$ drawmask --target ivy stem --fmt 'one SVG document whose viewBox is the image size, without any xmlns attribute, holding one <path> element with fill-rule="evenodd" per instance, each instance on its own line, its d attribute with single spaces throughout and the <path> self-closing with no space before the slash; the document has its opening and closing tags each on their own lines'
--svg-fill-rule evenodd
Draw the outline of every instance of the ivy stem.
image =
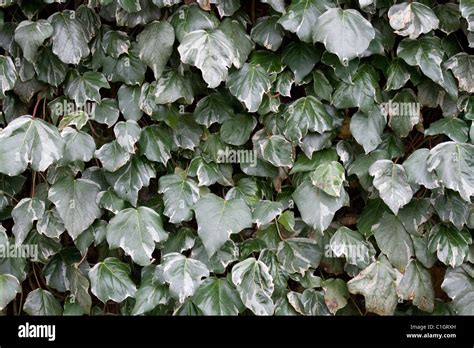
<svg viewBox="0 0 474 348">
<path fill-rule="evenodd" d="M 281 240 L 285 240 L 285 237 L 284 239 L 281 233 L 277 219 L 276 218 L 274 219 L 277 231 L 278 234 Z"/>
<path fill-rule="evenodd" d="M 32 177 L 32 181 L 31 188 L 30 197 L 33 198 L 35 194 L 36 178 L 36 171 L 33 171 Z"/>
<path fill-rule="evenodd" d="M 38 97 L 35 105 L 33 110 L 32 117 L 33 118 L 35 118 L 38 107 L 42 99 L 43 98 Z"/>
</svg>

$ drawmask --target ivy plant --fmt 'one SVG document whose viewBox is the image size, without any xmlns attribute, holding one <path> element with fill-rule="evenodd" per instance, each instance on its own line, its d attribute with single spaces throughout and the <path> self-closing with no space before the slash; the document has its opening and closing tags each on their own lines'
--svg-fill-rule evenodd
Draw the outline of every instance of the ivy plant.
<svg viewBox="0 0 474 348">
<path fill-rule="evenodd" d="M 0 6 L 0 311 L 8 315 L 91 315 L 108 313 L 127 315 L 474 315 L 474 21 L 473 0 L 448 1 L 358 0 L 129 0 L 39 1 L 2 0 Z"/>
</svg>

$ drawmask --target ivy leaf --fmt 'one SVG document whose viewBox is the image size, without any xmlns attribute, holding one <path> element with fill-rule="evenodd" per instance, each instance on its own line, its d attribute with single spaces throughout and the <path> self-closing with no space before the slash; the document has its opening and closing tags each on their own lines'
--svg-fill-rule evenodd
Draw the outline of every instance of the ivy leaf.
<svg viewBox="0 0 474 348">
<path fill-rule="evenodd" d="M 283 41 L 284 31 L 278 22 L 279 16 L 266 16 L 257 19 L 255 26 L 251 29 L 251 37 L 253 41 L 269 50 L 274 51 L 278 50 L 281 45 Z"/>
<path fill-rule="evenodd" d="M 354 294 L 362 294 L 365 298 L 365 306 L 367 311 L 380 315 L 393 315 L 398 301 L 396 290 L 396 275 L 395 271 L 385 257 L 383 256 L 371 264 L 355 277 L 347 283 L 348 291 Z"/>
<path fill-rule="evenodd" d="M 243 305 L 239 297 L 239 294 L 230 281 L 225 278 L 209 278 L 204 280 L 204 281 L 198 289 L 193 297 L 193 301 L 196 305 L 203 313 L 205 315 L 224 315 L 228 316 L 233 315 L 238 315 L 243 309 Z"/>
<path fill-rule="evenodd" d="M 112 257 L 108 257 L 103 261 L 96 264 L 89 272 L 89 276 L 91 283 L 91 292 L 101 301 L 105 303 L 109 300 L 119 303 L 123 302 L 128 297 L 134 297 L 136 293 L 136 286 L 130 278 L 130 267 L 125 263 L 120 261 L 116 258 Z"/>
<path fill-rule="evenodd" d="M 466 92 L 470 93 L 474 93 L 474 84 L 469 76 L 472 76 L 474 73 L 474 56 L 461 52 L 449 58 L 445 63 L 446 68 L 452 70 L 453 74 L 457 79 L 459 83 L 459 89 Z"/>
<path fill-rule="evenodd" d="M 76 130 L 67 126 L 61 133 L 61 136 L 64 140 L 65 145 L 64 150 L 63 157 L 61 162 L 66 163 L 70 162 L 79 161 L 88 162 L 93 158 L 96 147 L 95 142 L 92 136 L 85 132 Z"/>
<path fill-rule="evenodd" d="M 461 14 L 466 20 L 468 24 L 468 30 L 472 32 L 473 30 L 474 32 L 474 6 L 471 0 L 460 0 L 460 4 L 459 9 L 461 13 Z"/>
<path fill-rule="evenodd" d="M 40 20 L 36 22 L 25 20 L 20 23 L 16 28 L 14 37 L 16 41 L 22 49 L 24 57 L 30 62 L 34 62 L 36 53 L 39 47 L 43 44 L 44 40 L 45 40 L 53 35 L 53 28 L 50 23 L 45 20 Z"/>
<path fill-rule="evenodd" d="M 372 226 L 372 230 L 378 245 L 384 254 L 386 254 L 392 265 L 402 272 L 404 272 L 407 265 L 411 257 L 414 256 L 414 249 L 412 240 L 406 228 L 398 217 L 389 213 L 385 213 L 376 225 Z"/>
<path fill-rule="evenodd" d="M 404 167 L 401 165 L 395 164 L 389 160 L 378 160 L 369 167 L 369 174 L 374 177 L 373 184 L 379 192 L 380 196 L 393 212 L 396 216 L 400 208 L 409 203 L 413 195 L 413 191 L 408 183 L 408 179 Z"/>
<path fill-rule="evenodd" d="M 282 62 L 288 66 L 294 74 L 295 82 L 296 84 L 300 84 L 303 80 L 313 69 L 316 63 L 319 61 L 321 54 L 313 45 L 303 42 L 293 42 L 287 46 L 284 50 L 282 54 Z"/>
<path fill-rule="evenodd" d="M 106 54 L 111 56 L 113 58 L 118 59 L 123 53 L 128 53 L 130 46 L 130 41 L 126 33 L 122 31 L 108 30 L 103 36 L 101 44 L 102 48 Z"/>
<path fill-rule="evenodd" d="M 159 22 L 155 21 L 147 25 L 143 31 L 137 36 L 137 40 L 139 52 L 139 58 L 153 70 L 155 79 L 159 79 L 172 53 L 175 35 L 173 27 L 168 22 Z"/>
<path fill-rule="evenodd" d="M 45 316 L 62 315 L 63 310 L 59 302 L 49 291 L 39 288 L 30 292 L 27 297 L 24 304 L 23 309 L 28 315 L 33 316 Z"/>
<path fill-rule="evenodd" d="M 70 10 L 66 10 L 54 14 L 48 19 L 52 25 L 54 30 L 52 38 L 52 52 L 57 55 L 61 61 L 67 64 L 73 64 L 77 65 L 82 59 L 89 55 L 90 51 L 88 44 L 88 38 L 83 25 L 80 20 L 76 17 L 76 13 Z"/>
<path fill-rule="evenodd" d="M 178 11 L 174 13 L 171 19 L 171 23 L 175 30 L 177 40 L 181 42 L 188 33 L 199 30 L 213 29 L 217 27 L 219 23 L 218 19 L 212 14 L 202 10 L 197 4 L 190 4 L 189 6 L 185 5 L 180 7 Z"/>
<path fill-rule="evenodd" d="M 430 151 L 425 148 L 415 150 L 403 163 L 403 166 L 405 170 L 407 177 L 408 182 L 412 185 L 415 184 L 424 186 L 429 189 L 433 189 L 439 186 L 436 176 L 434 172 L 429 172 L 427 166 L 427 159 L 429 155 Z"/>
<path fill-rule="evenodd" d="M 3 310 L 9 303 L 15 299 L 17 293 L 21 293 L 22 291 L 20 283 L 16 277 L 10 274 L 0 274 L 0 310 Z"/>
<path fill-rule="evenodd" d="M 394 29 L 396 34 L 403 36 L 409 36 L 410 39 L 416 39 L 421 34 L 427 33 L 438 28 L 439 24 L 439 21 L 435 13 L 427 6 L 419 2 L 403 3 L 394 5 L 389 9 L 388 14 L 390 26 Z"/>
<path fill-rule="evenodd" d="M 190 78 L 188 74 L 182 75 L 180 73 L 170 69 L 165 69 L 161 77 L 157 82 L 155 92 L 155 104 L 165 104 L 172 103 L 179 100 L 183 100 L 187 104 L 192 104 L 194 97 L 194 93 Z"/>
<path fill-rule="evenodd" d="M 397 288 L 397 291 L 404 300 L 411 300 L 413 304 L 422 310 L 431 313 L 434 308 L 434 291 L 430 272 L 418 261 L 412 259 L 408 264 L 407 268 Z"/>
<path fill-rule="evenodd" d="M 317 268 L 323 252 L 314 240 L 307 238 L 291 238 L 280 242 L 278 246 L 277 255 L 278 260 L 281 264 L 284 270 L 290 273 L 299 273 L 303 276 L 309 268 Z"/>
<path fill-rule="evenodd" d="M 101 100 L 100 104 L 95 104 L 93 111 L 90 116 L 94 120 L 100 123 L 107 124 L 108 128 L 109 127 L 113 126 L 117 121 L 119 117 L 120 113 L 117 103 L 118 102 L 114 99 L 105 98 Z"/>
<path fill-rule="evenodd" d="M 285 121 L 284 132 L 285 136 L 294 141 L 298 141 L 310 131 L 320 133 L 320 134 L 333 128 L 333 122 L 332 117 L 325 105 L 323 104 L 313 96 L 306 96 L 298 99 L 290 104 L 283 113 L 282 116 Z"/>
<path fill-rule="evenodd" d="M 274 311 L 274 304 L 271 296 L 274 290 L 274 284 L 268 268 L 262 261 L 257 260 L 254 258 L 249 258 L 235 265 L 232 269 L 232 281 L 236 287 L 241 299 L 245 306 L 251 310 L 255 315 L 272 315 Z"/>
<path fill-rule="evenodd" d="M 197 123 L 204 125 L 208 127 L 215 123 L 223 123 L 225 120 L 232 119 L 234 116 L 233 110 L 229 102 L 226 101 L 220 93 L 213 93 L 203 98 L 198 102 L 194 111 L 194 116 Z"/>
<path fill-rule="evenodd" d="M 193 296 L 200 285 L 203 277 L 209 277 L 209 271 L 205 264 L 197 260 L 190 258 L 178 253 L 170 253 L 162 257 L 162 262 L 163 278 L 169 285 L 170 294 L 182 304 L 188 296 Z"/>
<path fill-rule="evenodd" d="M 381 108 L 377 106 L 374 106 L 366 113 L 359 111 L 352 116 L 350 122 L 350 127 L 351 133 L 357 142 L 362 145 L 366 154 L 376 149 L 382 141 L 381 136 L 387 123 L 387 119 L 385 114 Z"/>
<path fill-rule="evenodd" d="M 159 180 L 159 193 L 164 194 L 164 202 L 165 208 L 163 213 L 170 218 L 170 223 L 178 223 L 184 221 L 188 221 L 192 219 L 193 215 L 192 209 L 199 198 L 199 188 L 194 181 L 194 180 L 186 178 L 184 171 L 183 173 L 179 173 L 161 176 Z"/>
<path fill-rule="evenodd" d="M 252 223 L 251 211 L 242 199 L 233 199 L 225 200 L 211 193 L 200 198 L 195 205 L 194 209 L 196 216 L 198 227 L 198 233 L 209 256 L 214 255 L 224 244 L 229 238 L 231 234 L 239 233 L 243 229 L 251 227 Z"/>
<path fill-rule="evenodd" d="M 427 161 L 427 168 L 429 172 L 435 172 L 443 186 L 458 192 L 464 200 L 470 202 L 470 196 L 474 195 L 474 179 L 472 175 L 474 171 L 474 145 L 461 143 L 449 142 L 444 142 L 431 149 Z"/>
<path fill-rule="evenodd" d="M 153 210 L 147 207 L 142 206 L 137 208 L 127 208 L 117 213 L 110 221 L 107 227 L 107 241 L 112 249 L 120 247 L 132 258 L 134 262 L 140 265 L 145 266 L 149 264 L 155 247 L 155 242 L 160 242 L 167 239 L 168 233 L 163 229 L 162 222 L 160 215 Z"/>
<path fill-rule="evenodd" d="M 349 291 L 348 293 L 346 282 L 341 279 L 333 278 L 325 280 L 322 284 L 324 291 L 324 300 L 330 312 L 334 314 L 340 309 L 344 308 L 348 304 L 347 299 L 349 296 Z"/>
<path fill-rule="evenodd" d="M 371 254 L 368 242 L 365 241 L 363 235 L 344 226 L 341 227 L 331 236 L 329 246 L 336 257 L 344 256 L 349 264 L 354 265 L 360 268 L 365 268 L 370 264 L 371 258 Z M 357 249 L 357 253 L 353 251 Z"/>
<path fill-rule="evenodd" d="M 45 208 L 45 203 L 41 200 L 36 197 L 31 198 L 23 198 L 13 209 L 11 213 L 14 223 L 12 228 L 12 232 L 15 237 L 15 245 L 22 245 L 28 234 L 31 230 L 33 226 L 33 222 L 40 219 L 43 215 Z"/>
<path fill-rule="evenodd" d="M 329 226 L 337 210 L 338 210 L 343 206 L 348 204 L 348 196 L 345 190 L 341 190 L 341 193 L 339 197 L 334 197 L 327 194 L 322 190 L 314 186 L 309 182 L 306 181 L 299 185 L 292 196 L 301 214 L 303 221 L 309 226 L 315 229 L 321 233 L 325 231 Z"/>
<path fill-rule="evenodd" d="M 71 73 L 66 84 L 65 93 L 69 98 L 73 99 L 78 107 L 84 106 L 87 101 L 94 101 L 100 103 L 101 99 L 100 92 L 99 93 L 100 88 L 110 88 L 110 87 L 105 77 L 102 73 L 88 71 L 81 75 L 77 72 Z"/>
<path fill-rule="evenodd" d="M 127 163 L 130 159 L 130 153 L 122 148 L 123 147 L 115 140 L 111 142 L 104 144 L 100 149 L 96 150 L 94 154 L 100 161 L 104 169 L 110 172 L 116 171 Z"/>
<path fill-rule="evenodd" d="M 444 195 L 441 192 L 436 195 L 433 194 L 432 204 L 434 208 L 440 219 L 444 222 L 450 222 L 459 230 L 461 230 L 468 220 L 470 214 L 469 210 L 469 206 L 465 204 L 465 202 L 458 193 L 450 190 L 445 190 Z"/>
<path fill-rule="evenodd" d="M 264 93 L 268 92 L 271 86 L 271 80 L 267 72 L 259 65 L 245 63 L 242 68 L 231 73 L 226 82 L 227 87 L 232 95 L 244 103 L 249 112 L 256 112 L 262 102 Z"/>
<path fill-rule="evenodd" d="M 238 114 L 231 118 L 224 121 L 220 129 L 220 138 L 225 142 L 231 145 L 239 146 L 240 145 L 244 145 L 249 139 L 257 123 L 254 117 L 244 114 Z M 239 132 L 235 132 L 235 129 L 239 129 Z"/>
<path fill-rule="evenodd" d="M 129 120 L 125 122 L 123 121 L 117 123 L 114 128 L 114 132 L 116 139 L 117 143 L 124 149 L 131 154 L 135 153 L 135 143 L 140 139 L 140 135 L 142 130 L 136 121 Z"/>
<path fill-rule="evenodd" d="M 256 141 L 263 159 L 269 162 L 273 165 L 277 167 L 292 167 L 294 159 L 293 158 L 293 151 L 292 144 L 288 141 L 281 135 L 272 135 L 272 136 Z"/>
<path fill-rule="evenodd" d="M 65 225 L 67 232 L 74 240 L 96 220 L 101 214 L 100 208 L 96 202 L 97 196 L 100 190 L 99 186 L 95 183 L 89 180 L 83 179 L 75 179 L 67 176 L 54 183 L 49 190 L 48 195 L 48 199 L 55 205 L 58 212 Z"/>
<path fill-rule="evenodd" d="M 0 81 L 1 91 L 3 95 L 5 92 L 14 88 L 17 77 L 17 72 L 14 63 L 10 57 L 0 56 Z"/>
<path fill-rule="evenodd" d="M 439 223 L 431 229 L 428 242 L 428 250 L 433 253 L 436 252 L 439 260 L 453 268 L 461 265 L 469 252 L 469 246 L 472 242 L 472 238 L 469 232 L 465 230 L 460 231 L 452 227 L 452 226 Z"/>
<path fill-rule="evenodd" d="M 357 11 L 351 9 L 347 10 L 343 10 L 339 8 L 330 8 L 319 17 L 313 30 L 313 41 L 323 42 L 328 51 L 337 55 L 343 65 L 347 65 L 348 61 L 361 55 L 368 48 L 370 43 L 375 37 L 375 31 L 371 24 Z"/>
<path fill-rule="evenodd" d="M 203 77 L 209 88 L 214 88 L 227 79 L 227 72 L 233 61 L 235 56 L 234 49 L 232 43 L 225 34 L 225 33 L 218 29 L 213 30 L 197 30 L 187 34 L 183 39 L 178 48 L 181 58 L 184 63 L 194 65 L 202 71 Z"/>
<path fill-rule="evenodd" d="M 343 166 L 339 162 L 333 161 L 329 163 L 323 163 L 318 166 L 310 175 L 312 183 L 314 186 L 322 190 L 327 194 L 332 196 L 339 197 L 343 188 L 343 184 L 345 180 L 345 172 Z"/>
<path fill-rule="evenodd" d="M 145 278 L 145 274 L 147 269 L 146 267 L 142 269 L 142 280 L 140 286 L 137 291 L 135 297 L 135 304 L 132 310 L 131 315 L 139 315 L 151 311 L 158 306 L 167 304 L 169 301 L 169 292 L 167 286 L 158 282 L 154 281 L 153 277 Z M 154 266 L 150 266 L 152 272 Z"/>
<path fill-rule="evenodd" d="M 467 142 L 468 138 L 468 133 L 469 129 L 467 124 L 462 120 L 457 118 L 447 117 L 431 123 L 429 128 L 425 130 L 425 136 L 431 135 L 444 134 L 448 136 L 453 140 L 460 143 Z"/>
<path fill-rule="evenodd" d="M 474 312 L 473 302 L 474 296 L 474 278 L 472 277 L 473 271 L 472 267 L 465 263 L 464 265 L 453 269 L 449 268 L 446 273 L 441 287 L 453 301 L 452 301 L 454 309 L 458 315 L 472 315 Z"/>
<path fill-rule="evenodd" d="M 36 171 L 45 171 L 51 164 L 60 159 L 63 153 L 64 143 L 57 129 L 51 125 L 42 120 L 26 115 L 17 118 L 9 123 L 7 127 L 0 131 L 0 172 L 12 176 L 17 175 L 25 171 L 29 163 L 31 163 L 31 168 Z"/>
<path fill-rule="evenodd" d="M 313 289 L 306 289 L 302 294 L 292 291 L 287 293 L 287 298 L 292 307 L 300 314 L 305 315 L 318 316 L 327 315 L 331 315 L 325 303 L 324 296 L 321 291 L 317 291 Z"/>
<path fill-rule="evenodd" d="M 141 152 L 146 158 L 152 161 L 163 163 L 165 165 L 171 157 L 172 139 L 169 129 L 167 129 L 159 125 L 152 125 L 142 129 L 141 134 L 139 140 L 139 144 Z"/>
<path fill-rule="evenodd" d="M 314 25 L 324 10 L 329 6 L 329 2 L 325 1 L 305 0 L 294 0 L 278 22 L 282 25 L 282 27 L 291 32 L 296 33 L 300 40 L 306 42 L 312 42 L 314 29 Z M 284 12 L 284 6 L 282 6 L 281 12 Z"/>
</svg>

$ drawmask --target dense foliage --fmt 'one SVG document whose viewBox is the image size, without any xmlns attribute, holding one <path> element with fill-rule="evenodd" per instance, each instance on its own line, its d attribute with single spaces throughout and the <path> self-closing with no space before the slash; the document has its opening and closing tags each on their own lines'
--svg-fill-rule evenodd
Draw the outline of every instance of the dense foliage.
<svg viewBox="0 0 474 348">
<path fill-rule="evenodd" d="M 187 0 L 93 0 L 85 1 L 45 0 L 0 0 L 0 98 L 2 107 L 0 139 L 0 310 L 9 315 L 153 314 L 256 315 L 474 314 L 474 212 L 472 200 L 474 193 L 474 0 L 448 1 L 340 0 Z"/>
</svg>

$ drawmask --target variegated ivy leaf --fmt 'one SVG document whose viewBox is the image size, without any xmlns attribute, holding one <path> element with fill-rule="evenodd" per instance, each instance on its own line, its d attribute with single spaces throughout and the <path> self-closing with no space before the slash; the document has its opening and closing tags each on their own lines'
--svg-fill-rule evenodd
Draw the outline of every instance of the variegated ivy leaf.
<svg viewBox="0 0 474 348">
<path fill-rule="evenodd" d="M 197 260 L 190 258 L 178 253 L 170 253 L 162 257 L 162 264 L 163 278 L 169 285 L 170 294 L 182 304 L 188 296 L 193 296 L 203 280 L 201 279 L 209 276 L 209 271 L 205 264 Z"/>
<path fill-rule="evenodd" d="M 428 248 L 430 252 L 436 252 L 439 260 L 453 268 L 461 265 L 469 252 L 469 245 L 472 244 L 472 238 L 469 232 L 465 230 L 459 230 L 449 225 L 439 223 L 432 228 L 429 235 Z"/>
<path fill-rule="evenodd" d="M 257 147 L 260 154 L 263 159 L 269 162 L 276 167 L 292 167 L 294 159 L 293 158 L 293 149 L 292 144 L 281 135 L 273 135 L 256 141 Z"/>
<path fill-rule="evenodd" d="M 227 87 L 232 95 L 233 95 L 245 105 L 249 112 L 256 112 L 261 105 L 264 93 L 268 92 L 271 86 L 271 80 L 269 74 L 259 65 L 245 63 L 240 69 L 232 72 L 229 76 L 226 82 Z"/>
<path fill-rule="evenodd" d="M 433 285 L 430 272 L 417 260 L 412 259 L 408 264 L 407 268 L 397 288 L 397 293 L 405 300 L 411 300 L 413 304 L 422 310 L 431 313 L 434 308 L 434 294 Z"/>
<path fill-rule="evenodd" d="M 182 101 L 187 104 L 192 104 L 194 97 L 194 92 L 192 82 L 189 74 L 182 74 L 176 71 L 169 69 L 165 69 L 162 75 L 156 84 L 156 88 L 154 93 L 155 97 L 155 104 L 165 104 L 172 103 L 176 101 Z"/>
<path fill-rule="evenodd" d="M 251 227 L 252 223 L 251 211 L 242 199 L 233 199 L 225 200 L 211 193 L 200 198 L 194 206 L 198 227 L 198 233 L 202 241 L 209 256 L 211 256 L 219 250 L 230 237 L 231 234 L 239 233 L 243 229 Z"/>
<path fill-rule="evenodd" d="M 429 189 L 433 189 L 439 187 L 438 181 L 434 172 L 429 172 L 427 168 L 427 159 L 429 155 L 430 151 L 425 148 L 415 150 L 403 163 L 403 166 L 405 170 L 407 177 L 408 183 L 412 185 L 422 185 Z"/>
<path fill-rule="evenodd" d="M 281 45 L 283 41 L 284 31 L 282 27 L 277 22 L 279 18 L 278 16 L 266 16 L 258 19 L 255 25 L 252 29 L 251 34 L 253 41 L 262 46 L 272 51 L 276 51 Z"/>
<path fill-rule="evenodd" d="M 347 283 L 348 291 L 353 294 L 362 294 L 365 298 L 365 303 L 366 311 L 381 315 L 393 315 L 398 301 L 396 290 L 396 272 L 386 258 L 382 255 L 378 260 L 372 263 L 354 278 Z"/>
<path fill-rule="evenodd" d="M 82 59 L 89 55 L 90 51 L 88 44 L 89 39 L 82 23 L 76 16 L 75 11 L 67 10 L 53 14 L 49 19 L 48 19 L 52 25 L 54 30 L 52 38 L 52 52 L 57 55 L 61 61 L 67 64 L 73 64 L 77 65 Z"/>
<path fill-rule="evenodd" d="M 139 58 L 153 70 L 155 79 L 159 79 L 172 53 L 174 40 L 175 36 L 173 27 L 168 22 L 164 21 L 161 22 L 155 21 L 146 26 L 144 30 L 137 36 L 138 47 L 139 51 Z"/>
<path fill-rule="evenodd" d="M 6 57 L 2 55 L 0 58 L 0 86 L 2 94 L 9 90 L 13 89 L 14 86 L 17 79 L 17 72 L 14 64 L 11 57 Z"/>
<path fill-rule="evenodd" d="M 340 257 L 344 256 L 349 264 L 354 265 L 360 268 L 365 268 L 371 263 L 372 257 L 369 242 L 365 241 L 363 235 L 344 226 L 338 229 L 331 237 L 330 242 L 330 247 L 335 256 Z"/>
<path fill-rule="evenodd" d="M 305 181 L 296 189 L 292 196 L 304 222 L 309 226 L 315 229 L 322 234 L 329 226 L 337 210 L 348 205 L 349 198 L 345 190 L 343 188 L 339 197 L 330 196 L 322 190 L 312 185 L 312 182 Z"/>
<path fill-rule="evenodd" d="M 109 299 L 119 304 L 128 297 L 134 297 L 136 293 L 136 286 L 130 278 L 130 269 L 129 265 L 113 257 L 108 257 L 103 261 L 96 264 L 89 272 L 89 278 L 91 282 L 91 291 L 101 302 L 106 303 Z"/>
<path fill-rule="evenodd" d="M 110 221 L 107 227 L 107 241 L 112 249 L 120 247 L 124 250 L 126 254 L 130 255 L 134 262 L 140 265 L 145 266 L 151 263 L 152 254 L 155 249 L 155 242 L 161 242 L 167 239 L 168 233 L 163 229 L 161 217 L 156 211 L 144 206 L 136 208 L 129 208 L 119 211 Z"/>
<path fill-rule="evenodd" d="M 389 22 L 392 28 L 394 29 L 396 34 L 403 36 L 409 36 L 410 39 L 416 39 L 421 34 L 427 33 L 438 28 L 439 21 L 435 13 L 430 7 L 418 2 L 404 2 L 404 3 L 393 5 L 388 12 Z"/>
<path fill-rule="evenodd" d="M 466 20 L 468 24 L 468 30 L 472 32 L 473 30 L 474 32 L 474 5 L 471 0 L 460 0 L 460 5 L 459 9 L 461 13 L 461 14 Z"/>
<path fill-rule="evenodd" d="M 21 293 L 22 291 L 20 283 L 16 277 L 10 274 L 0 274 L 0 310 L 2 310 L 15 298 L 17 293 Z"/>
<path fill-rule="evenodd" d="M 314 186 L 322 190 L 329 195 L 339 197 L 343 188 L 343 184 L 345 180 L 345 172 L 343 166 L 339 162 L 333 161 L 329 163 L 323 163 L 318 166 L 310 175 L 312 183 Z"/>
<path fill-rule="evenodd" d="M 387 118 L 381 107 L 377 106 L 374 106 L 366 113 L 359 111 L 352 115 L 350 122 L 350 127 L 351 133 L 357 142 L 362 145 L 366 154 L 376 149 L 382 141 L 381 136 L 387 123 Z"/>
<path fill-rule="evenodd" d="M 30 62 L 34 62 L 36 53 L 39 47 L 43 44 L 44 40 L 45 40 L 53 35 L 53 28 L 50 23 L 45 20 L 40 20 L 36 22 L 27 20 L 21 22 L 16 28 L 14 37 L 16 41 L 22 49 L 24 57 Z"/>
<path fill-rule="evenodd" d="M 202 311 L 204 315 L 237 315 L 242 311 L 244 307 L 237 291 L 232 283 L 226 278 L 208 278 L 203 281 L 193 297 L 193 303 Z"/>
<path fill-rule="evenodd" d="M 284 270 L 289 273 L 299 273 L 302 275 L 310 268 L 317 268 L 319 264 L 322 255 L 322 251 L 321 249 L 314 240 L 307 238 L 291 238 L 281 241 L 278 246 L 277 255 L 278 260 L 281 264 Z"/>
<path fill-rule="evenodd" d="M 435 172 L 441 184 L 445 187 L 458 192 L 465 201 L 470 202 L 470 196 L 474 196 L 474 177 L 472 174 L 474 171 L 474 145 L 464 143 L 444 142 L 431 149 L 427 161 L 427 168 L 429 172 Z"/>
<path fill-rule="evenodd" d="M 9 123 L 7 127 L 0 131 L 0 172 L 12 176 L 17 175 L 25 171 L 29 163 L 31 163 L 31 168 L 36 171 L 45 171 L 51 164 L 60 159 L 63 154 L 64 142 L 56 128 L 42 120 L 26 115 L 17 118 Z"/>
<path fill-rule="evenodd" d="M 446 223 L 450 222 L 460 231 L 467 222 L 468 222 L 470 214 L 470 209 L 469 205 L 466 205 L 465 202 L 458 193 L 447 189 L 442 192 L 433 192 L 432 197 L 432 204 L 436 212 L 441 220 Z"/>
<path fill-rule="evenodd" d="M 78 107 L 81 107 L 85 105 L 86 101 L 94 101 L 100 103 L 101 99 L 100 88 L 111 88 L 105 77 L 102 73 L 96 72 L 88 71 L 81 75 L 80 73 L 73 71 L 69 76 L 65 88 L 65 93 L 69 98 L 73 99 Z"/>
<path fill-rule="evenodd" d="M 245 306 L 251 310 L 255 315 L 272 315 L 274 311 L 274 304 L 271 297 L 274 290 L 274 284 L 268 268 L 263 262 L 251 257 L 235 265 L 232 269 L 232 281 L 236 287 L 241 299 Z"/>
<path fill-rule="evenodd" d="M 21 245 L 26 238 L 28 234 L 31 230 L 33 226 L 33 222 L 40 219 L 43 215 L 45 208 L 45 203 L 41 200 L 36 197 L 32 198 L 23 198 L 14 208 L 11 213 L 14 223 L 12 230 L 15 237 L 15 245 Z"/>
<path fill-rule="evenodd" d="M 192 3 L 188 7 L 188 5 L 181 6 L 178 11 L 173 14 L 170 21 L 173 26 L 175 30 L 177 40 L 180 42 L 184 39 L 185 35 L 193 31 L 203 29 L 203 30 L 216 28 L 220 22 L 215 15 L 211 12 L 207 12 L 202 10 L 198 4 Z"/>
<path fill-rule="evenodd" d="M 95 151 L 94 156 L 99 159 L 104 169 L 110 172 L 114 172 L 126 164 L 130 159 L 130 153 L 123 148 L 115 139 L 114 141 L 105 144 L 99 149 Z"/>
<path fill-rule="evenodd" d="M 117 143 L 124 149 L 131 154 L 135 153 L 135 143 L 140 139 L 140 135 L 142 130 L 136 121 L 129 120 L 125 122 L 123 121 L 117 123 L 114 128 L 114 135 L 115 133 Z"/>
<path fill-rule="evenodd" d="M 135 296 L 135 303 L 131 313 L 131 315 L 139 315 L 151 311 L 159 305 L 166 305 L 170 300 L 169 291 L 166 285 L 154 280 L 153 274 L 157 266 L 151 265 L 142 269 L 142 277 L 140 285 Z"/>
<path fill-rule="evenodd" d="M 404 168 L 402 165 L 396 164 L 389 160 L 378 160 L 369 167 L 369 174 L 374 177 L 373 184 L 379 192 L 380 196 L 383 200 L 395 214 L 398 214 L 399 209 L 408 203 L 411 199 L 413 195 L 413 191 L 408 183 L 408 179 Z"/>
<path fill-rule="evenodd" d="M 335 314 L 339 310 L 343 308 L 347 305 L 348 301 L 349 295 L 346 282 L 344 280 L 336 278 L 331 278 L 323 281 L 322 285 L 324 292 L 324 300 L 327 307 L 332 314 Z"/>
<path fill-rule="evenodd" d="M 75 239 L 97 219 L 101 216 L 101 211 L 96 201 L 100 188 L 97 184 L 89 180 L 83 179 L 75 179 L 69 176 L 65 176 L 54 183 L 49 190 L 48 194 L 48 198 L 55 206 L 60 216 L 63 221 L 67 231 L 70 236 Z"/>
<path fill-rule="evenodd" d="M 63 157 L 60 162 L 63 163 L 78 161 L 88 162 L 93 158 L 96 147 L 94 139 L 92 136 L 85 132 L 76 130 L 67 126 L 61 133 L 61 136 L 64 140 L 65 145 L 64 150 Z"/>
<path fill-rule="evenodd" d="M 474 73 L 474 56 L 463 52 L 461 52 L 451 57 L 445 62 L 446 68 L 452 70 L 454 75 L 457 79 L 459 83 L 459 89 L 466 92 L 470 93 L 474 93 L 474 83 L 472 77 Z"/>
<path fill-rule="evenodd" d="M 54 297 L 52 293 L 48 291 L 41 288 L 39 288 L 30 292 L 26 298 L 23 309 L 28 315 L 33 316 L 55 316 L 62 315 L 63 310 L 59 301 Z"/>
<path fill-rule="evenodd" d="M 317 291 L 313 289 L 306 289 L 302 294 L 292 291 L 288 292 L 287 297 L 288 301 L 294 309 L 301 315 L 316 316 L 330 315 L 329 309 L 326 306 L 323 293 L 321 291 Z"/>
<path fill-rule="evenodd" d="M 184 221 L 188 221 L 192 219 L 193 215 L 192 209 L 199 198 L 199 188 L 195 182 L 195 181 L 186 177 L 186 172 L 177 173 L 163 176 L 161 176 L 159 180 L 159 193 L 163 193 L 163 199 L 165 207 L 163 214 L 168 216 L 170 223 L 178 223 Z"/>
<path fill-rule="evenodd" d="M 232 43 L 223 31 L 217 29 L 212 30 L 198 30 L 188 33 L 181 42 L 178 48 L 181 58 L 184 63 L 194 65 L 202 71 L 203 77 L 209 88 L 214 88 L 227 79 L 227 72 L 232 63 L 235 58 L 235 52 Z"/>
<path fill-rule="evenodd" d="M 347 65 L 348 61 L 361 55 L 368 48 L 370 43 L 375 37 L 375 31 L 370 22 L 365 19 L 358 11 L 352 9 L 344 10 L 340 8 L 331 8 L 322 14 L 318 19 L 313 29 L 313 41 L 322 42 L 328 51 L 337 55 L 343 64 Z"/>
<path fill-rule="evenodd" d="M 425 136 L 441 134 L 445 134 L 454 141 L 462 143 L 468 141 L 469 135 L 469 128 L 466 122 L 458 118 L 450 117 L 446 117 L 432 123 L 429 128 L 425 130 Z"/>
<path fill-rule="evenodd" d="M 252 219 L 257 225 L 257 227 L 270 223 L 277 215 L 281 214 L 284 209 L 284 205 L 280 202 L 274 202 L 265 200 L 261 200 L 257 202 L 253 208 L 252 215 Z"/>
<path fill-rule="evenodd" d="M 158 125 L 153 125 L 144 128 L 141 130 L 141 134 L 139 140 L 139 145 L 141 153 L 148 159 L 155 162 L 159 162 L 165 165 L 171 157 L 171 150 L 173 143 L 170 128 Z"/>
<path fill-rule="evenodd" d="M 473 278 L 474 271 L 473 266 L 466 263 L 461 266 L 454 268 L 448 268 L 441 286 L 442 288 L 453 301 L 452 302 L 454 309 L 458 315 L 474 315 L 474 276 Z"/>
</svg>

